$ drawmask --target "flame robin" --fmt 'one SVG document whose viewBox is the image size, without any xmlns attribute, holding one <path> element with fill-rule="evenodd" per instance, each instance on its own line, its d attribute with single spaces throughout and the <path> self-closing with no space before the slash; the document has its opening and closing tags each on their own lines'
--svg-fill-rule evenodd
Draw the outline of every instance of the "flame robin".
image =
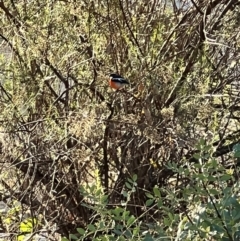
<svg viewBox="0 0 240 241">
<path fill-rule="evenodd" d="M 117 74 L 110 74 L 109 84 L 112 88 L 117 90 L 121 89 L 126 85 L 130 83 L 126 80 L 126 79 L 121 76 Z"/>
</svg>

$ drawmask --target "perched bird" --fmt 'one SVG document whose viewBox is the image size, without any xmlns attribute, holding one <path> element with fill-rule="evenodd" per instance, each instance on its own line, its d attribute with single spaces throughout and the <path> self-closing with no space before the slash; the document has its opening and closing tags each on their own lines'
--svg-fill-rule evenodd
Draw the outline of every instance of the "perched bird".
<svg viewBox="0 0 240 241">
<path fill-rule="evenodd" d="M 110 74 L 109 79 L 110 77 L 109 82 L 110 87 L 112 87 L 112 88 L 117 90 L 121 89 L 126 85 L 130 83 L 127 80 L 121 76 L 117 74 Z"/>
</svg>

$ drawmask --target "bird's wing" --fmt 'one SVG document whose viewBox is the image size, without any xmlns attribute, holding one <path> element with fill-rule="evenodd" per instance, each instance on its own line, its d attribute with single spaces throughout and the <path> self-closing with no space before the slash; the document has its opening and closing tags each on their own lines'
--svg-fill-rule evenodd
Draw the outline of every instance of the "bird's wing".
<svg viewBox="0 0 240 241">
<path fill-rule="evenodd" d="M 129 84 L 129 82 L 125 79 L 121 77 L 115 77 L 111 79 L 113 80 L 112 81 L 116 82 L 121 83 Z"/>
</svg>

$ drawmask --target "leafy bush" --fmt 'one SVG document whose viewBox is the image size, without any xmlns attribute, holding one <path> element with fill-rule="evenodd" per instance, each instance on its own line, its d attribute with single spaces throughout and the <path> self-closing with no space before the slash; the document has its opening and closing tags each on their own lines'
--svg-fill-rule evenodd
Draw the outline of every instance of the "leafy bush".
<svg viewBox="0 0 240 241">
<path fill-rule="evenodd" d="M 130 179 L 125 182 L 125 186 L 121 193 L 121 202 L 116 206 L 109 203 L 108 196 L 104 194 L 103 189 L 95 186 L 81 189 L 83 196 L 93 204 L 87 207 L 93 210 L 93 222 L 87 225 L 86 229 L 80 228 L 77 229 L 78 233 L 69 235 L 69 238 L 63 238 L 62 240 L 93 240 L 130 240 L 134 241 L 141 240 L 209 240 L 239 240 L 240 230 L 240 205 L 239 196 L 240 186 L 238 181 L 236 181 L 230 169 L 228 170 L 219 164 L 216 158 L 212 157 L 214 150 L 211 145 L 208 145 L 201 139 L 197 146 L 199 152 L 196 156 L 197 162 L 187 166 L 178 166 L 174 163 L 168 165 L 168 169 L 174 171 L 177 177 L 172 180 L 173 184 L 171 189 L 167 189 L 155 186 L 151 192 L 145 191 L 146 200 L 145 205 L 141 207 L 144 211 L 141 216 L 137 217 L 131 214 L 127 208 L 132 195 L 137 191 L 137 176 L 135 175 Z M 154 220 L 154 222 L 147 222 L 143 221 L 145 216 L 157 214 L 155 213 L 161 213 L 160 218 Z M 238 144 L 233 147 L 233 153 L 232 157 L 235 158 L 239 156 L 239 146 Z M 174 183 L 179 182 L 183 184 L 186 179 L 187 184 L 176 190 Z"/>
</svg>

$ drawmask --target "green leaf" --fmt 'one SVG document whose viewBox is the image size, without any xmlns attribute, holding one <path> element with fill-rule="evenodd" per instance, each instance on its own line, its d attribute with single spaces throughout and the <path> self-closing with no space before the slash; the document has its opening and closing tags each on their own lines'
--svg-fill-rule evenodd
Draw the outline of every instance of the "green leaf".
<svg viewBox="0 0 240 241">
<path fill-rule="evenodd" d="M 115 209 L 111 210 L 111 213 L 115 215 L 115 216 L 119 216 L 121 212 L 122 213 L 124 210 L 124 209 L 120 207 L 116 207 Z"/>
<path fill-rule="evenodd" d="M 163 200 L 159 200 L 157 204 L 158 208 L 161 208 L 163 204 L 162 201 Z"/>
<path fill-rule="evenodd" d="M 174 219 L 174 218 L 173 214 L 169 212 L 168 215 L 169 218 L 172 222 Z"/>
<path fill-rule="evenodd" d="M 85 233 L 85 230 L 81 228 L 77 228 L 77 232 L 82 235 L 86 234 Z"/>
<path fill-rule="evenodd" d="M 226 181 L 232 179 L 232 176 L 228 174 L 224 174 L 224 175 L 220 177 L 221 182 L 222 181 Z"/>
<path fill-rule="evenodd" d="M 128 197 L 129 196 L 128 191 L 127 193 L 124 189 L 122 192 L 122 194 L 124 197 Z"/>
<path fill-rule="evenodd" d="M 123 220 L 127 220 L 129 217 L 130 211 L 127 211 L 125 210 L 122 215 L 122 217 L 125 219 Z"/>
<path fill-rule="evenodd" d="M 102 192 L 102 190 L 100 189 L 98 189 L 95 194 L 95 196 L 99 196 Z"/>
<path fill-rule="evenodd" d="M 118 230 L 119 229 L 114 229 L 113 232 L 119 236 L 122 235 L 122 231 Z"/>
<path fill-rule="evenodd" d="M 233 206 L 235 206 L 235 208 L 240 206 L 239 205 L 239 204 L 235 197 L 227 197 L 225 198 L 224 207 Z"/>
<path fill-rule="evenodd" d="M 147 233 L 144 238 L 143 241 L 154 241 L 153 237 L 148 233 Z"/>
<path fill-rule="evenodd" d="M 124 231 L 124 237 L 125 235 L 128 239 L 129 241 L 130 237 L 132 237 L 132 234 L 130 230 L 128 229 Z"/>
<path fill-rule="evenodd" d="M 105 223 L 102 221 L 100 221 L 99 224 L 99 228 L 101 229 L 105 228 Z M 114 223 L 114 220 L 113 221 Z"/>
<path fill-rule="evenodd" d="M 137 175 L 135 173 L 132 178 L 135 183 L 137 180 Z"/>
<path fill-rule="evenodd" d="M 61 241 L 68 241 L 70 240 L 65 237 L 63 237 L 62 236 Z"/>
<path fill-rule="evenodd" d="M 219 191 L 215 189 L 209 189 L 209 193 L 213 195 L 218 195 L 219 193 Z"/>
<path fill-rule="evenodd" d="M 233 148 L 234 157 L 236 158 L 240 157 L 240 143 L 238 143 L 234 145 Z"/>
<path fill-rule="evenodd" d="M 198 160 L 199 158 L 200 160 L 201 155 L 199 153 L 195 153 L 193 156 L 194 158 Z"/>
<path fill-rule="evenodd" d="M 138 234 L 139 234 L 140 230 L 140 226 L 139 228 L 138 226 L 133 229 L 133 234 L 134 236 Z"/>
<path fill-rule="evenodd" d="M 210 181 L 215 181 L 216 179 L 216 177 L 215 176 L 211 176 L 211 175 L 207 177 L 207 180 Z"/>
<path fill-rule="evenodd" d="M 101 203 L 103 203 L 107 201 L 108 197 L 108 195 L 103 195 L 101 198 Z"/>
<path fill-rule="evenodd" d="M 170 226 L 171 224 L 171 222 L 169 218 L 164 218 L 164 225 L 166 226 Z"/>
<path fill-rule="evenodd" d="M 135 221 L 136 219 L 133 215 L 131 216 L 130 217 L 127 221 L 127 226 L 131 226 Z"/>
<path fill-rule="evenodd" d="M 155 196 L 157 197 L 161 197 L 160 192 L 158 187 L 154 187 L 153 190 Z"/>
<path fill-rule="evenodd" d="M 78 240 L 79 239 L 76 235 L 72 234 L 70 234 L 69 237 L 70 240 Z"/>
<path fill-rule="evenodd" d="M 95 232 L 96 230 L 95 226 L 91 224 L 88 224 L 87 227 L 90 231 Z"/>
<path fill-rule="evenodd" d="M 144 194 L 149 198 L 154 198 L 153 195 L 147 192 Z"/>
<path fill-rule="evenodd" d="M 146 202 L 146 206 L 148 207 L 152 205 L 154 202 L 154 200 L 152 199 L 148 199 Z"/>
<path fill-rule="evenodd" d="M 132 184 L 133 182 L 133 180 L 129 178 L 127 178 L 127 181 Z"/>
<path fill-rule="evenodd" d="M 198 180 L 205 181 L 207 179 L 205 175 L 201 173 L 197 174 L 193 174 L 193 178 L 196 178 Z"/>
<path fill-rule="evenodd" d="M 127 182 L 125 182 L 125 184 L 128 189 L 132 189 L 132 186 Z"/>
</svg>

